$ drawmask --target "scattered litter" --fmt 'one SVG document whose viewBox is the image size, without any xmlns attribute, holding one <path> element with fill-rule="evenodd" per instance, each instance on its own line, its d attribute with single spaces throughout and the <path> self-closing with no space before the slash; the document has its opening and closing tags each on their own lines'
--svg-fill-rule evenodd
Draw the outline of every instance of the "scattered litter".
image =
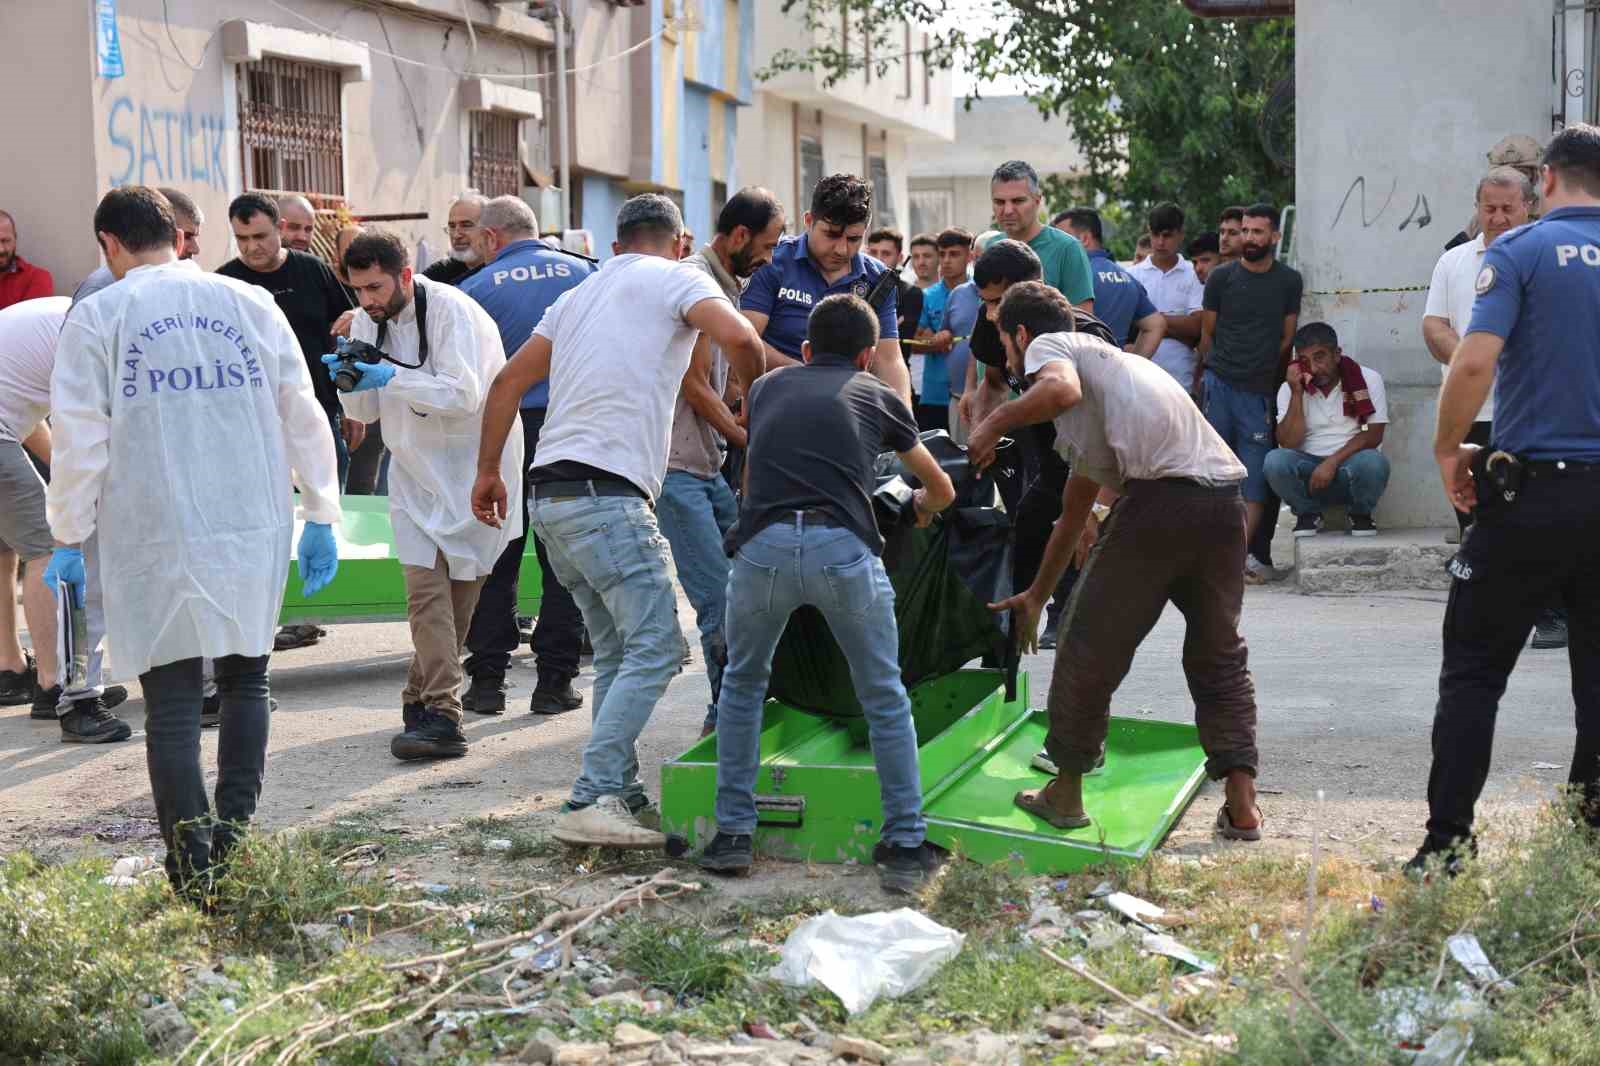
<svg viewBox="0 0 1600 1066">
<path fill-rule="evenodd" d="M 136 884 L 139 878 L 154 871 L 158 868 L 154 860 L 140 855 L 116 859 L 110 873 L 101 879 L 103 884 L 115 887 L 129 887 Z"/>
<path fill-rule="evenodd" d="M 1370 895 L 1370 907 L 1374 913 L 1382 913 L 1385 907 L 1385 905 L 1381 898 L 1374 894 Z"/>
<path fill-rule="evenodd" d="M 1160 931 L 1149 923 L 1162 918 L 1167 914 L 1164 909 L 1143 899 L 1121 892 L 1114 892 L 1103 898 L 1105 905 L 1131 921 L 1153 932 Z"/>
<path fill-rule="evenodd" d="M 1029 916 L 1027 928 L 1032 929 L 1041 925 L 1051 925 L 1065 929 L 1072 921 L 1063 909 L 1058 905 L 1047 903 L 1041 903 L 1034 906 Z"/>
<path fill-rule="evenodd" d="M 795 988 L 821 983 L 838 997 L 851 1015 L 868 1009 L 880 996 L 896 997 L 922 986 L 943 964 L 960 953 L 965 936 L 907 908 L 843 918 L 830 910 L 803 923 L 787 938 L 771 977 Z"/>
<path fill-rule="evenodd" d="M 512 846 L 512 840 L 504 838 L 495 838 L 485 841 L 485 849 L 491 851 L 509 851 Z"/>
<path fill-rule="evenodd" d="M 1127 937 L 1127 931 L 1122 925 L 1111 922 L 1103 922 L 1094 927 L 1087 937 L 1086 946 L 1090 951 L 1103 951 L 1115 946 Z"/>
<path fill-rule="evenodd" d="M 1252 922 L 1248 928 L 1248 933 L 1252 941 L 1259 941 L 1260 937 L 1260 928 L 1258 923 Z"/>
<path fill-rule="evenodd" d="M 1468 1053 L 1473 1043 L 1473 1034 L 1470 1025 L 1464 1021 L 1454 1021 L 1447 1024 L 1432 1035 L 1413 1059 L 1415 1066 L 1462 1066 L 1467 1060 Z"/>
<path fill-rule="evenodd" d="M 1557 770 L 1562 768 L 1562 764 L 1558 764 L 1546 762 L 1539 762 L 1537 761 L 1532 764 L 1532 768 L 1536 770 Z"/>
<path fill-rule="evenodd" d="M 1111 895 L 1115 890 L 1109 881 L 1102 881 L 1092 890 L 1088 894 L 1088 898 L 1093 899 L 1102 898 Z"/>
<path fill-rule="evenodd" d="M 436 895 L 442 895 L 451 891 L 451 885 L 440 883 L 434 883 L 422 882 L 417 884 L 417 888 L 426 893 Z"/>
<path fill-rule="evenodd" d="M 1488 959 L 1477 937 L 1472 934 L 1457 934 L 1449 938 L 1446 943 L 1451 955 L 1474 979 L 1479 984 L 1485 986 L 1502 984 L 1510 986 L 1510 981 L 1503 981 L 1499 973 Z"/>
<path fill-rule="evenodd" d="M 422 785 L 420 790 L 424 791 L 469 789 L 474 788 L 482 784 L 481 780 L 458 779 Z"/>
<path fill-rule="evenodd" d="M 1391 988 L 1378 991 L 1377 1000 L 1387 1016 L 1381 1026 L 1400 1047 L 1419 1052 L 1425 1047 L 1423 1017 L 1436 1018 L 1448 1023 L 1469 1022 L 1483 1011 L 1483 1003 L 1474 989 L 1458 981 L 1454 986 L 1454 994 L 1433 994 L 1420 987 Z"/>
<path fill-rule="evenodd" d="M 1174 959 L 1202 973 L 1210 973 L 1216 970 L 1216 964 L 1203 958 L 1191 949 L 1170 936 L 1164 934 L 1146 933 L 1142 941 L 1142 946 L 1145 951 Z"/>
<path fill-rule="evenodd" d="M 742 1028 L 746 1034 L 755 1039 L 766 1040 L 778 1040 L 783 1038 L 765 1022 L 757 1020 L 744 1023 Z"/>
</svg>

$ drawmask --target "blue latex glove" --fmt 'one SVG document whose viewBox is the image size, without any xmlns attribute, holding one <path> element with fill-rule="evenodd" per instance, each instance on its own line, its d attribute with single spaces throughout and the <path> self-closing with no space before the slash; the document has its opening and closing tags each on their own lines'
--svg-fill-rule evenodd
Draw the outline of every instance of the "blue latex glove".
<svg viewBox="0 0 1600 1066">
<path fill-rule="evenodd" d="M 391 363 L 380 363 L 373 365 L 358 363 L 355 367 L 360 374 L 358 382 L 351 391 L 356 392 L 384 387 L 393 377 L 397 368 Z M 334 352 L 322 356 L 321 360 L 327 368 L 331 379 L 338 373 L 336 365 L 343 357 Z"/>
<path fill-rule="evenodd" d="M 77 592 L 77 603 L 83 603 L 86 589 L 86 579 L 83 556 L 81 550 L 75 547 L 56 547 L 53 552 L 43 576 L 44 583 L 54 591 L 59 591 L 59 583 L 64 581 Z"/>
<path fill-rule="evenodd" d="M 330 524 L 307 522 L 304 526 L 298 547 L 297 559 L 299 571 L 302 578 L 302 597 L 309 598 L 329 584 L 336 574 L 338 562 L 336 542 Z"/>
</svg>

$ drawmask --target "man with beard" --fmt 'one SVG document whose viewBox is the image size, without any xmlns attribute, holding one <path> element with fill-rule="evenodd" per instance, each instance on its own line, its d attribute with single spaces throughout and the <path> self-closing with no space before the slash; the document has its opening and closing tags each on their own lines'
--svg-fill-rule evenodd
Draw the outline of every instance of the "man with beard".
<svg viewBox="0 0 1600 1066">
<path fill-rule="evenodd" d="M 482 306 L 497 325 L 505 352 L 514 352 L 527 340 L 549 306 L 565 292 L 585 281 L 596 269 L 588 259 L 552 249 L 539 239 L 535 213 L 518 197 L 507 195 L 487 201 L 478 218 L 475 237 L 485 268 L 464 279 L 459 289 Z M 468 657 L 464 666 L 472 682 L 463 702 L 465 709 L 488 716 L 505 712 L 505 676 L 520 639 L 516 607 L 519 575 L 527 543 L 520 532 L 509 543 L 481 591 L 467 636 Z M 578 607 L 551 567 L 546 545 L 534 539 L 542 580 L 541 605 L 530 643 L 536 659 L 537 681 L 528 709 L 535 715 L 559 714 L 582 706 L 582 696 L 571 685 L 580 670 L 583 624 Z M 525 457 L 536 453 L 549 402 L 548 382 L 540 382 L 523 395 L 518 412 Z"/>
<path fill-rule="evenodd" d="M 475 240 L 479 217 L 488 198 L 473 192 L 463 194 L 453 201 L 448 212 L 446 228 L 449 244 L 448 256 L 434 263 L 421 273 L 428 280 L 456 286 L 482 266 L 483 258 Z"/>
<path fill-rule="evenodd" d="M 1219 265 L 1211 274 L 1204 291 L 1195 390 L 1203 379 L 1206 417 L 1248 470 L 1243 486 L 1249 538 L 1253 540 L 1268 508 L 1269 489 L 1264 476 L 1265 455 L 1272 449 L 1275 420 L 1273 398 L 1282 382 L 1298 320 L 1303 286 L 1300 274 L 1276 260 L 1274 252 L 1279 237 L 1277 208 L 1261 202 L 1244 210 L 1239 261 Z M 1267 579 L 1269 569 L 1258 553 L 1247 555 L 1247 583 L 1258 584 Z"/>
<path fill-rule="evenodd" d="M 303 195 L 290 195 L 278 199 L 280 229 L 284 246 L 294 251 L 312 254 L 312 241 L 315 231 L 316 220 L 314 207 Z"/>
<path fill-rule="evenodd" d="M 509 485 L 510 522 L 497 529 L 474 521 L 464 489 L 475 475 L 484 407 L 491 383 L 506 364 L 496 325 L 480 305 L 450 285 L 415 279 L 398 236 L 371 230 L 354 239 L 344 255 L 344 267 L 363 308 L 351 325 L 351 339 L 370 342 L 389 356 L 383 363 L 357 365 L 360 376 L 345 402 L 365 420 L 382 421 L 392 457 L 389 500 L 395 550 L 404 576 L 414 652 L 401 700 L 404 730 L 391 741 L 391 754 L 403 760 L 457 757 L 466 753 L 459 693 L 463 675 L 460 657 L 481 587 L 511 538 L 521 531 L 522 437 L 514 436 L 487 459 Z M 324 378 L 332 378 L 339 356 L 324 355 Z"/>
<path fill-rule="evenodd" d="M 721 474 L 726 444 L 746 447 L 746 431 L 724 401 L 730 366 L 721 349 L 702 334 L 696 341 L 675 409 L 665 478 L 657 504 L 658 522 L 670 545 L 678 577 L 695 612 L 711 695 L 701 734 L 714 731 L 727 645 L 723 627 L 731 562 L 723 548 L 724 537 L 739 515 L 732 490 Z M 734 304 L 739 300 L 741 282 L 767 263 L 785 230 L 785 210 L 771 190 L 753 187 L 739 190 L 721 210 L 712 242 L 683 262 L 707 273 Z"/>
<path fill-rule="evenodd" d="M 18 234 L 14 218 L 8 212 L 0 211 L 0 309 L 26 300 L 51 296 L 54 291 L 54 281 L 49 271 L 28 262 L 17 253 Z"/>
</svg>

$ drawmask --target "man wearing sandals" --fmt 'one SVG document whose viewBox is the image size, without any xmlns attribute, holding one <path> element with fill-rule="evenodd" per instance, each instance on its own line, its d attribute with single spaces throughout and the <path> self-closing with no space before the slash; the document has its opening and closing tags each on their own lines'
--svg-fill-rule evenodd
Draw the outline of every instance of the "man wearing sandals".
<svg viewBox="0 0 1600 1066">
<path fill-rule="evenodd" d="M 1045 749 L 1060 772 L 1045 788 L 1018 792 L 1015 803 L 1059 829 L 1082 828 L 1094 820 L 1083 804 L 1082 779 L 1103 759 L 1111 696 L 1125 676 L 1139 644 L 1171 601 L 1185 616 L 1187 627 L 1183 659 L 1210 778 L 1225 781 L 1226 802 L 1218 816 L 1218 830 L 1229 839 L 1259 840 L 1261 815 L 1255 803 L 1256 707 L 1246 648 L 1238 630 L 1243 591 L 1245 516 L 1239 487 L 1247 472 L 1178 383 L 1159 366 L 1074 330 L 1072 307 L 1058 292 L 1035 281 L 1011 286 L 999 308 L 1001 336 L 1012 372 L 1033 382 L 1020 401 L 1007 405 L 1007 429 L 1053 419 L 1059 449 L 1072 465 L 1062 509 L 1032 586 L 991 607 L 1012 612 L 1026 652 L 1034 648 L 1038 615 L 1075 554 L 1083 568 L 1063 618 L 1048 702 L 1050 722 Z"/>
</svg>

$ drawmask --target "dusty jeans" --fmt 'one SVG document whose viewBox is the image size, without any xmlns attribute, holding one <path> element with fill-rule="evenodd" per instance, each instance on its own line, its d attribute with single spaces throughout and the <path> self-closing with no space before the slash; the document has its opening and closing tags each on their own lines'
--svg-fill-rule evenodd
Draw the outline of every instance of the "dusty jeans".
<svg viewBox="0 0 1600 1066">
<path fill-rule="evenodd" d="M 401 702 L 418 703 L 459 723 L 463 715 L 460 694 L 464 673 L 460 658 L 485 577 L 467 581 L 451 580 L 444 554 L 438 551 L 433 568 L 402 565 L 407 595 L 407 608 L 414 649 Z"/>
<path fill-rule="evenodd" d="M 1093 769 L 1105 746 L 1111 697 L 1127 673 L 1137 649 L 1170 601 L 1185 615 L 1186 627 L 1182 664 L 1194 702 L 1200 742 L 1207 756 L 1207 774 L 1217 780 L 1236 768 L 1256 773 L 1256 701 L 1244 643 L 1237 629 L 1242 605 L 1245 544 L 1245 511 L 1237 486 L 1215 488 L 1180 479 L 1131 483 L 1102 528 L 1070 599 L 1062 623 L 1048 703 L 1050 726 L 1045 748 L 1063 771 L 1084 774 Z"/>
</svg>

